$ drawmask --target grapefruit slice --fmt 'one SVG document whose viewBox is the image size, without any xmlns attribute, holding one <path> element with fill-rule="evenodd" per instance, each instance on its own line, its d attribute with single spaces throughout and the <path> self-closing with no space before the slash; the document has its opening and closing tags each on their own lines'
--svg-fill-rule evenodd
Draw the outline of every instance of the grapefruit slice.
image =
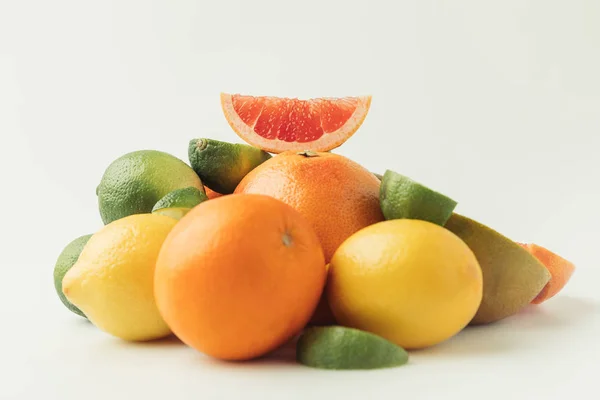
<svg viewBox="0 0 600 400">
<path fill-rule="evenodd" d="M 575 270 L 575 265 L 569 261 L 549 250 L 543 247 L 533 243 L 528 244 L 518 243 L 523 247 L 529 251 L 533 255 L 547 268 L 551 275 L 550 281 L 545 286 L 539 294 L 533 299 L 532 304 L 540 304 L 553 297 L 560 292 L 570 279 Z"/>
<path fill-rule="evenodd" d="M 286 151 L 328 151 L 340 146 L 354 134 L 362 124 L 370 108 L 371 96 L 335 98 L 316 98 L 304 100 L 293 98 L 285 98 L 221 93 L 222 109 L 230 126 L 247 143 L 272 153 L 280 153 Z"/>
</svg>

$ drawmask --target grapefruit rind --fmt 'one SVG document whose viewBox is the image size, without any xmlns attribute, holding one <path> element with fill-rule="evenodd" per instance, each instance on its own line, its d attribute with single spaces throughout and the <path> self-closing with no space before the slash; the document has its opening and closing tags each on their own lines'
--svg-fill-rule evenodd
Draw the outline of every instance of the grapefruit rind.
<svg viewBox="0 0 600 400">
<path fill-rule="evenodd" d="M 261 136 L 254 131 L 254 126 L 247 125 L 240 117 L 235 110 L 233 104 L 233 94 L 221 93 L 221 101 L 222 109 L 230 126 L 238 136 L 249 144 L 275 154 L 287 151 L 298 151 L 309 150 L 322 152 L 331 150 L 340 146 L 350 138 L 361 126 L 369 112 L 372 96 L 362 96 L 356 97 L 357 101 L 357 106 L 350 118 L 337 130 L 329 133 L 325 133 L 317 140 L 310 142 L 288 142 L 278 139 L 268 139 Z"/>
<path fill-rule="evenodd" d="M 549 281 L 535 298 L 530 303 L 538 305 L 548 300 L 556 295 L 566 286 L 573 274 L 576 268 L 574 264 L 555 253 L 541 246 L 534 243 L 525 244 L 518 243 L 540 261 L 548 270 L 551 276 Z"/>
</svg>

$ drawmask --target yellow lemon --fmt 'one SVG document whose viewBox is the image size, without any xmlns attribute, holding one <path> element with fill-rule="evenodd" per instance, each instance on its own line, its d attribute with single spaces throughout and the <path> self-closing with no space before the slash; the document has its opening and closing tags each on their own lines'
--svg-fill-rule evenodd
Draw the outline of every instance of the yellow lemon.
<svg viewBox="0 0 600 400">
<path fill-rule="evenodd" d="M 155 339 L 167 336 L 171 333 L 169 328 L 160 315 L 155 302 L 153 287 L 156 260 L 163 242 L 178 220 L 157 214 L 136 214 L 111 222 L 93 235 L 83 249 L 78 260 L 65 276 L 62 285 L 63 292 L 69 301 L 83 311 L 90 321 L 100 329 L 122 339 L 132 341 L 142 341 Z"/>
<path fill-rule="evenodd" d="M 475 255 L 459 237 L 441 226 L 422 220 L 399 219 L 381 222 L 362 229 L 347 239 L 336 251 L 331 262 L 327 287 L 328 300 L 336 319 L 340 324 L 374 333 L 408 349 L 425 348 L 439 343 L 453 336 L 463 329 L 475 315 L 482 299 L 482 272 Z"/>
</svg>

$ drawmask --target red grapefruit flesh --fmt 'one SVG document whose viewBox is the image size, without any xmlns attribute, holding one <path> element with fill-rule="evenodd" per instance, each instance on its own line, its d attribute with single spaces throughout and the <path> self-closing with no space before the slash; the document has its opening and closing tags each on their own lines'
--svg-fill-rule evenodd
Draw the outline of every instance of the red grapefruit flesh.
<svg viewBox="0 0 600 400">
<path fill-rule="evenodd" d="M 224 114 L 230 126 L 247 143 L 273 153 L 280 153 L 284 151 L 328 151 L 340 146 L 354 134 L 362 124 L 368 113 L 372 96 L 333 98 L 317 98 L 305 100 L 286 98 L 232 94 L 221 93 L 221 102 Z"/>
</svg>

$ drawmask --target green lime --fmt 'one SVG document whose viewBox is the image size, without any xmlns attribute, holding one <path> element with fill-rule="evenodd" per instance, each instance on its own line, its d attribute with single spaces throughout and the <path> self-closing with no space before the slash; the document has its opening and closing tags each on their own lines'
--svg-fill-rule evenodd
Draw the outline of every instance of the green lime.
<svg viewBox="0 0 600 400">
<path fill-rule="evenodd" d="M 329 326 L 325 327 L 308 327 L 299 338 L 296 348 L 296 358 L 299 363 L 312 367 L 326 369 L 365 369 L 388 368 L 402 365 L 408 362 L 408 353 L 401 347 L 377 335 L 365 331 L 339 326 Z"/>
<path fill-rule="evenodd" d="M 383 214 L 387 220 L 394 219 L 415 219 L 428 221 L 443 226 L 450 217 L 457 204 L 454 200 L 423 185 L 407 177 L 390 170 L 385 171 L 380 189 L 380 203 Z"/>
<path fill-rule="evenodd" d="M 191 167 L 181 160 L 167 153 L 151 150 L 142 150 L 126 154 L 111 163 L 106 170 L 96 191 L 98 198 L 100 212 L 103 222 L 107 224 L 115 220 L 134 214 L 150 213 L 155 204 L 168 193 L 176 189 L 193 186 L 203 192 L 204 188 L 200 179 Z"/>
<path fill-rule="evenodd" d="M 273 156 L 258 148 L 243 144 L 238 144 L 219 141 L 211 139 L 201 138 L 199 139 L 194 139 L 189 142 L 188 153 L 190 164 L 206 186 L 215 191 L 222 194 L 232 194 L 240 181 L 252 170 Z"/>
<path fill-rule="evenodd" d="M 68 300 L 63 293 L 62 288 L 62 282 L 65 275 L 77 261 L 81 252 L 88 241 L 93 236 L 90 234 L 76 238 L 67 245 L 60 254 L 56 262 L 54 269 L 54 283 L 55 289 L 62 303 L 70 310 L 76 314 L 86 318 L 85 314 Z"/>
<path fill-rule="evenodd" d="M 177 189 L 169 193 L 159 200 L 153 208 L 152 213 L 162 214 L 173 218 L 180 219 L 195 206 L 209 199 L 208 198 L 204 191 L 199 190 L 195 187 L 186 187 L 188 188 Z"/>
</svg>

